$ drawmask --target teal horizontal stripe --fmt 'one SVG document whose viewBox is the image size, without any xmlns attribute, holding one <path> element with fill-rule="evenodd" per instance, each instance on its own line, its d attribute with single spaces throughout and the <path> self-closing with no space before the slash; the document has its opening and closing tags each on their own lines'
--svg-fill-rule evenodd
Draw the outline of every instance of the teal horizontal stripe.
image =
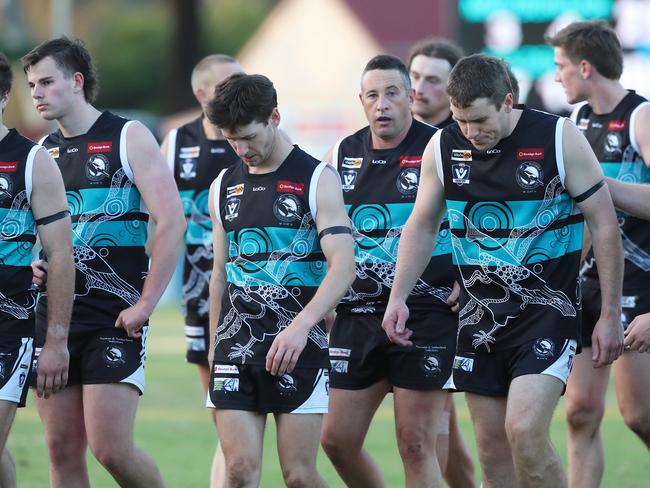
<svg viewBox="0 0 650 488">
<path fill-rule="evenodd" d="M 191 220 L 187 222 L 187 228 L 185 236 L 185 243 L 189 245 L 200 245 L 209 244 L 212 240 L 212 225 L 210 220 L 202 221 L 200 224 Z"/>
<path fill-rule="evenodd" d="M 321 250 L 315 228 L 304 234 L 304 238 L 296 240 L 299 230 L 291 228 L 265 227 L 261 228 L 243 229 L 236 232 L 232 231 L 228 232 L 227 236 L 230 242 L 229 256 L 251 256 L 257 254 L 265 254 L 282 250 L 291 254 L 300 256 Z M 308 242 L 313 243 L 308 247 Z M 236 250 L 239 245 L 239 252 Z"/>
<path fill-rule="evenodd" d="M 209 218 L 209 190 L 203 190 L 197 193 L 195 190 L 183 190 L 179 192 L 185 215 L 188 217 L 194 214 L 201 214 L 206 216 Z"/>
<path fill-rule="evenodd" d="M 601 162 L 600 164 L 605 176 L 609 177 L 630 183 L 646 183 L 650 182 L 650 170 L 643 161 L 635 161 L 631 162 Z"/>
<path fill-rule="evenodd" d="M 6 242 L 8 241 L 0 241 L 0 265 L 19 266 L 30 266 L 33 257 L 32 253 L 33 243 L 24 241 Z"/>
<path fill-rule="evenodd" d="M 117 189 L 113 189 L 114 193 L 109 202 L 106 202 L 109 194 L 109 188 L 91 188 L 67 192 L 68 205 L 73 216 L 94 211 L 102 211 L 114 215 L 135 211 L 140 212 L 141 197 L 135 186 L 128 189 L 123 188 Z"/>
<path fill-rule="evenodd" d="M 82 240 L 84 230 L 91 226 L 96 225 L 91 223 L 83 225 L 73 224 L 73 245 L 78 246 L 104 246 L 108 247 L 119 246 L 143 246 L 147 239 L 147 223 L 139 220 L 133 220 L 131 221 L 107 221 L 97 224 L 93 231 L 92 235 Z"/>
<path fill-rule="evenodd" d="M 326 274 L 326 263 L 322 261 L 305 262 L 305 261 L 287 263 L 282 261 L 270 262 L 265 261 L 261 262 L 240 262 L 236 264 L 226 263 L 227 281 L 240 287 L 249 286 L 259 286 L 263 284 L 269 284 L 287 286 L 297 286 L 318 287 Z"/>
</svg>

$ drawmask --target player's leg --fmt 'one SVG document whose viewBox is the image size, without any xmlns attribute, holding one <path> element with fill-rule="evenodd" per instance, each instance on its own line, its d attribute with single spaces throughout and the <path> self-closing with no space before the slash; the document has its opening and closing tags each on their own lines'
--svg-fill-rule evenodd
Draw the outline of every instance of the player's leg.
<svg viewBox="0 0 650 488">
<path fill-rule="evenodd" d="M 323 415 L 319 414 L 276 414 L 277 430 L 277 444 L 279 459 L 283 474 L 285 485 L 290 488 L 315 488 L 328 486 L 318 473 L 316 467 L 316 462 Z"/>
<path fill-rule="evenodd" d="M 16 475 L 15 464 L 6 444 L 10 429 L 14 419 L 17 407 L 16 402 L 0 399 L 0 476 L 0 486 L 3 488 L 11 488 L 16 486 Z"/>
<path fill-rule="evenodd" d="M 404 465 L 406 486 L 411 487 L 423 486 L 438 487 L 442 486 L 442 477 L 436 454 L 436 442 L 439 425 L 448 394 L 445 390 L 412 390 L 394 387 L 394 397 L 395 417 L 398 447 Z"/>
<path fill-rule="evenodd" d="M 449 409 L 449 422 L 446 428 L 448 440 L 448 459 L 452 459 L 454 462 L 447 462 L 446 467 L 443 473 L 444 478 L 450 488 L 472 488 L 476 486 L 476 481 L 474 475 L 474 462 L 468 446 L 459 427 L 456 408 L 453 394 L 450 394 L 447 402 Z"/>
<path fill-rule="evenodd" d="M 95 457 L 121 486 L 151 488 L 164 486 L 159 469 L 154 460 L 134 444 L 134 421 L 140 393 L 134 385 L 122 383 L 113 383 L 109 384 L 87 384 L 83 386 L 84 415 L 89 445 Z"/>
<path fill-rule="evenodd" d="M 650 448 L 650 354 L 627 351 L 615 361 L 614 366 L 617 396 L 620 410 L 627 426 L 638 436 L 648 449 Z"/>
</svg>

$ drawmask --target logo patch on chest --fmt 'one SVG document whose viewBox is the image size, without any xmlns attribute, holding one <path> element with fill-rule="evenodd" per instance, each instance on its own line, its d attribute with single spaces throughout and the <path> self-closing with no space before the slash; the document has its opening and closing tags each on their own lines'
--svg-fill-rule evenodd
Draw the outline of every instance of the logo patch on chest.
<svg viewBox="0 0 650 488">
<path fill-rule="evenodd" d="M 275 201 L 273 207 L 273 213 L 279 221 L 287 223 L 302 219 L 302 206 L 300 200 L 293 194 L 287 193 L 279 196 Z"/>
<path fill-rule="evenodd" d="M 540 164 L 535 161 L 527 161 L 520 164 L 516 173 L 516 180 L 518 184 L 523 190 L 530 191 L 538 188 L 544 186 L 543 180 L 544 176 L 543 170 Z"/>
<path fill-rule="evenodd" d="M 459 149 L 453 149 L 452 152 L 451 159 L 455 161 L 472 161 L 472 155 L 471 150 Z"/>
<path fill-rule="evenodd" d="M 15 172 L 17 171 L 18 162 L 16 161 L 12 161 L 14 162 L 0 162 L 0 173 L 4 173 Z"/>
<path fill-rule="evenodd" d="M 86 175 L 89 180 L 93 182 L 100 182 L 110 178 L 110 164 L 108 158 L 102 154 L 96 154 L 88 159 L 85 169 Z"/>
<path fill-rule="evenodd" d="M 458 163 L 452 165 L 452 182 L 460 186 L 471 183 L 469 178 L 471 167 L 464 163 Z"/>
<path fill-rule="evenodd" d="M 345 192 L 355 189 L 355 183 L 357 176 L 357 172 L 353 170 L 342 171 L 342 188 Z"/>
<path fill-rule="evenodd" d="M 231 198 L 227 200 L 225 209 L 226 211 L 225 219 L 229 221 L 229 222 L 233 220 L 237 217 L 240 206 L 241 201 L 237 198 Z"/>
<path fill-rule="evenodd" d="M 407 168 L 402 170 L 397 179 L 396 183 L 398 191 L 404 195 L 412 195 L 416 193 L 418 189 L 419 181 L 419 168 Z"/>
<path fill-rule="evenodd" d="M 8 199 L 12 199 L 12 195 L 13 183 L 12 179 L 9 175 L 5 174 L 0 174 L 0 201 L 4 201 Z"/>
<path fill-rule="evenodd" d="M 196 159 L 187 159 L 182 162 L 181 165 L 180 177 L 185 180 L 189 180 L 195 178 L 197 174 L 196 172 L 198 160 Z"/>
<path fill-rule="evenodd" d="M 90 154 L 112 152 L 112 141 L 106 141 L 104 142 L 91 142 L 87 144 L 87 153 Z"/>
<path fill-rule="evenodd" d="M 341 166 L 344 168 L 351 169 L 357 169 L 361 168 L 363 160 L 363 158 L 362 157 L 354 158 L 348 157 L 344 157 L 343 161 Z"/>
</svg>

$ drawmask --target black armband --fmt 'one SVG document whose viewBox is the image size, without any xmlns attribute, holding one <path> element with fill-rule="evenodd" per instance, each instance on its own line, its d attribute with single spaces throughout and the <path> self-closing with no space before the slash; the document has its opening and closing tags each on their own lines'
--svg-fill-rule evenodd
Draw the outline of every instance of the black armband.
<svg viewBox="0 0 650 488">
<path fill-rule="evenodd" d="M 70 216 L 70 212 L 67 210 L 65 210 L 60 212 L 35 220 L 36 225 L 45 225 Z"/>
<path fill-rule="evenodd" d="M 606 184 L 605 180 L 600 180 L 600 181 L 584 192 L 573 199 L 575 202 L 579 203 L 587 199 L 588 198 L 600 189 L 600 188 Z"/>
<path fill-rule="evenodd" d="M 352 234 L 352 230 L 346 226 L 333 226 L 322 230 L 318 235 L 319 240 L 328 235 L 343 234 Z"/>
</svg>

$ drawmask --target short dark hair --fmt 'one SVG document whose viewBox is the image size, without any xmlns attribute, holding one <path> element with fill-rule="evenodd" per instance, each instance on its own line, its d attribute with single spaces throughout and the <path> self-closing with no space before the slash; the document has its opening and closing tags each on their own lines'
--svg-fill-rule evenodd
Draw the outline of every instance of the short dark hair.
<svg viewBox="0 0 650 488">
<path fill-rule="evenodd" d="M 7 58 L 4 54 L 0 52 L 0 99 L 6 97 L 9 93 L 11 89 L 13 77 L 13 73 L 11 67 Z"/>
<path fill-rule="evenodd" d="M 95 99 L 98 88 L 98 78 L 90 55 L 82 41 L 78 39 L 71 39 L 64 36 L 54 39 L 46 41 L 33 49 L 22 58 L 24 72 L 27 73 L 31 67 L 47 57 L 52 57 L 58 67 L 68 76 L 78 72 L 82 74 L 84 78 L 84 98 L 88 103 L 92 103 Z"/>
<path fill-rule="evenodd" d="M 408 71 L 402 61 L 398 58 L 394 56 L 385 54 L 381 54 L 372 58 L 365 67 L 362 73 L 362 78 L 368 71 L 379 70 L 396 70 L 401 76 L 404 82 L 404 87 L 408 93 L 411 89 L 411 83 Z"/>
<path fill-rule="evenodd" d="M 266 76 L 237 73 L 229 77 L 218 85 L 215 90 L 215 97 L 208 103 L 207 116 L 211 123 L 223 129 L 234 131 L 238 128 L 254 122 L 262 122 L 266 124 L 277 104 L 277 94 L 273 84 Z"/>
<path fill-rule="evenodd" d="M 582 60 L 586 60 L 594 66 L 602 76 L 617 81 L 621 76 L 623 69 L 623 54 L 620 42 L 615 32 L 607 22 L 599 20 L 597 21 L 575 22 L 562 29 L 553 36 L 546 36 L 545 39 L 547 43 L 554 47 L 562 48 L 572 63 L 577 64 Z"/>
<path fill-rule="evenodd" d="M 468 56 L 461 59 L 452 70 L 449 77 L 447 88 L 447 92 L 453 105 L 462 108 L 467 108 L 476 100 L 480 98 L 488 98 L 499 110 L 504 99 L 508 93 L 513 93 L 507 66 L 503 61 L 495 57 L 481 53 Z"/>
<path fill-rule="evenodd" d="M 459 60 L 465 55 L 462 48 L 450 40 L 442 38 L 429 38 L 417 42 L 411 49 L 408 60 L 408 70 L 410 68 L 414 58 L 419 55 L 447 60 L 450 65 L 450 69 L 454 67 Z"/>
</svg>

